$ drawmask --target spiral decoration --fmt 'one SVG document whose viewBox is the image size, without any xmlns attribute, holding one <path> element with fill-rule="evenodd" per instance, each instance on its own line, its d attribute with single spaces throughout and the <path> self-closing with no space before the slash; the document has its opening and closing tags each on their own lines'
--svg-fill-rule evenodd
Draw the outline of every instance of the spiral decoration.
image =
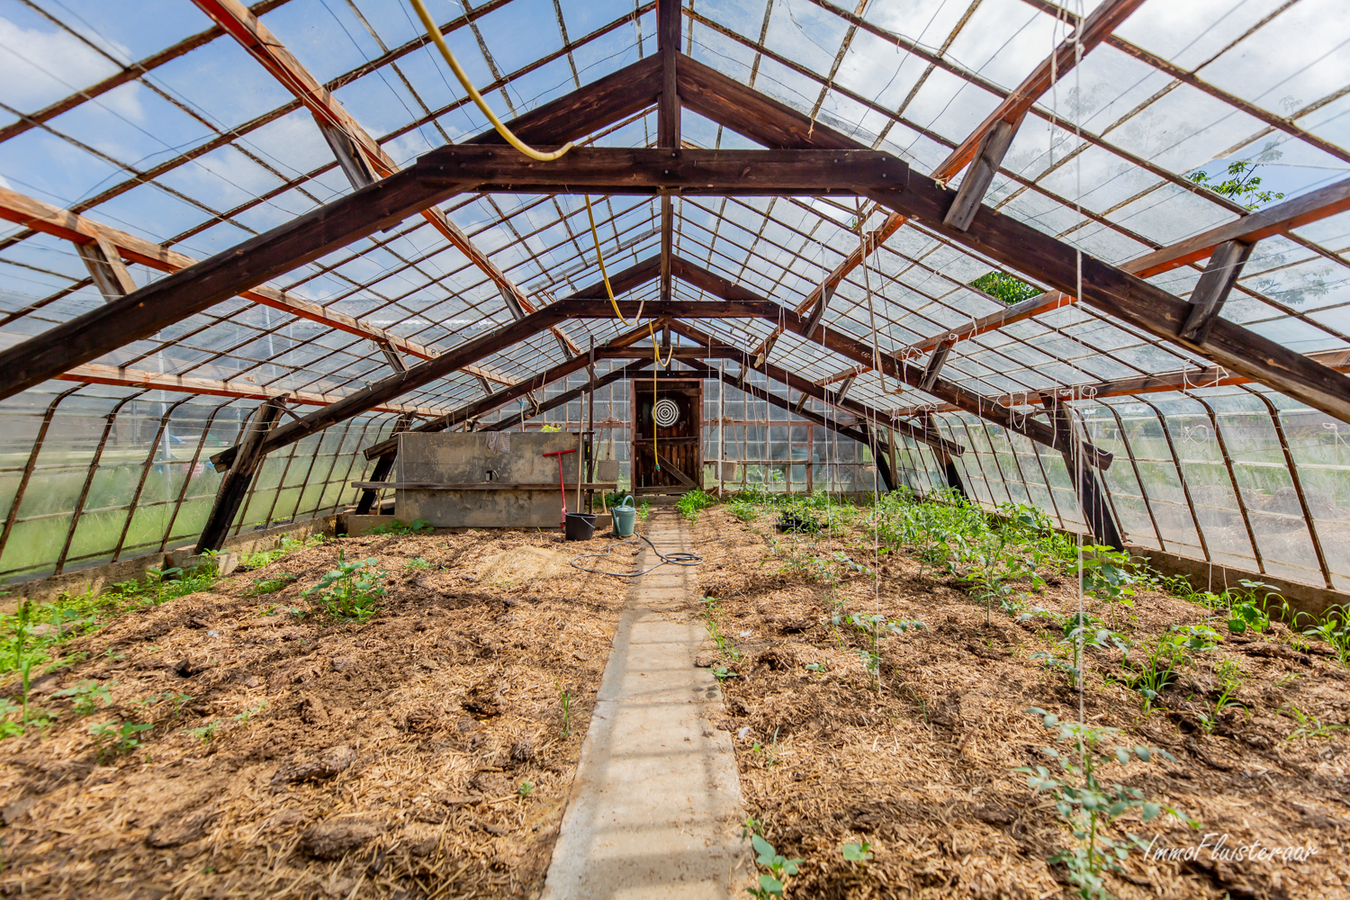
<svg viewBox="0 0 1350 900">
<path fill-rule="evenodd" d="M 680 412 L 678 405 L 672 400 L 668 398 L 661 398 L 656 403 L 653 409 L 653 414 L 656 425 L 663 428 L 672 426 L 679 420 Z"/>
</svg>

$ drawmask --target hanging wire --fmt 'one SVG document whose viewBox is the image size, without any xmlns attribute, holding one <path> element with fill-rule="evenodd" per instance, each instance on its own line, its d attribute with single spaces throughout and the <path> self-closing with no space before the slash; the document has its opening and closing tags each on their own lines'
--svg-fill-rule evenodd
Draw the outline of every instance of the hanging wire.
<svg viewBox="0 0 1350 900">
<path fill-rule="evenodd" d="M 524 155 L 537 161 L 552 161 L 561 157 L 573 148 L 574 144 L 570 141 L 558 150 L 547 152 L 538 151 L 521 141 L 494 113 L 473 85 L 448 46 L 422 0 L 409 0 L 422 22 L 428 35 L 435 44 L 469 96 L 488 119 L 501 137 L 509 144 Z"/>
</svg>

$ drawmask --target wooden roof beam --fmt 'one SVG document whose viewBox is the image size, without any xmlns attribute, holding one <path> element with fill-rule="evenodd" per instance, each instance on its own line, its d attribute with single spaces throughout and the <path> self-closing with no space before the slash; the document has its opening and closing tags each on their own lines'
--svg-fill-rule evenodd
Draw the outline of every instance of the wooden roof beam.
<svg viewBox="0 0 1350 900">
<path fill-rule="evenodd" d="M 147 286 L 126 297 L 47 330 L 0 352 L 0 400 L 151 334 L 361 238 L 387 228 L 458 193 L 459 187 L 447 182 L 431 187 L 420 181 L 421 172 L 415 169 L 401 171 L 168 277 Z M 521 139 L 542 146 L 556 145 L 618 121 L 649 107 L 659 89 L 659 67 L 645 59 L 524 114 L 508 124 Z M 501 140 L 494 130 L 474 138 L 469 144 L 491 144 Z"/>
<path fill-rule="evenodd" d="M 964 232 L 942 224 L 954 196 L 935 181 L 911 170 L 902 190 L 861 188 L 860 193 L 976 252 L 1062 292 L 1073 292 L 1081 280 L 1084 301 L 1140 330 L 1201 355 L 1339 419 L 1350 423 L 1350 378 L 1234 322 L 1216 319 L 1208 335 L 1197 341 L 1179 336 L 1192 305 L 1129 273 L 1084 254 L 1079 265 L 1074 248 L 1022 222 L 982 205 Z M 760 143 L 775 144 L 782 134 L 805 133 L 814 126 L 814 142 L 843 148 L 858 147 L 857 142 L 738 82 L 704 67 L 698 82 L 687 84 L 682 95 L 697 112 Z M 687 74 L 693 66 L 685 64 L 680 71 Z"/>
<path fill-rule="evenodd" d="M 337 101 L 332 95 L 239 0 L 192 0 L 200 9 L 234 38 L 288 90 L 310 110 L 353 187 L 359 189 L 400 170 L 379 144 Z M 526 313 L 535 308 L 524 293 L 438 208 L 429 207 L 420 211 L 426 220 L 479 269 L 505 294 L 509 293 Z M 580 352 L 560 330 L 554 330 L 566 352 Z"/>
<path fill-rule="evenodd" d="M 90 364 L 84 364 L 59 375 L 56 379 L 76 382 L 230 398 L 263 400 L 275 397 L 287 398 L 293 403 L 301 405 L 326 406 L 342 400 L 343 396 L 305 391 L 290 391 L 238 381 L 225 381 L 200 377 L 169 374 L 119 367 Z M 409 413 L 421 416 L 439 416 L 444 414 L 444 410 L 390 403 L 384 403 L 371 408 L 370 412 L 389 413 Z"/>
</svg>

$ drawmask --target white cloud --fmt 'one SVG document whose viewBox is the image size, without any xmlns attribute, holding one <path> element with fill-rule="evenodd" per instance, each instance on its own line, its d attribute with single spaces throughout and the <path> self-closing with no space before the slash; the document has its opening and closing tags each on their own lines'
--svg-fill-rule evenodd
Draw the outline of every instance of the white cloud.
<svg viewBox="0 0 1350 900">
<path fill-rule="evenodd" d="M 6 104 L 24 111 L 38 110 L 82 88 L 86 88 L 115 73 L 119 69 L 116 65 L 67 32 L 24 28 L 0 16 L 0 91 Z M 94 102 L 137 122 L 144 117 L 139 98 L 140 84 L 130 84 L 97 98 Z M 112 50 L 126 57 L 126 49 L 113 44 Z"/>
</svg>

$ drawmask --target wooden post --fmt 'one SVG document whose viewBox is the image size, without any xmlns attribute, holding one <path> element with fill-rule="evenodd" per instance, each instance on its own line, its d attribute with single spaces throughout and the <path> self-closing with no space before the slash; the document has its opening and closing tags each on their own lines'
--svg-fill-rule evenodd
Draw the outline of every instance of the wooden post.
<svg viewBox="0 0 1350 900">
<path fill-rule="evenodd" d="M 1042 403 L 1049 413 L 1056 437 L 1056 445 L 1061 451 L 1091 535 L 1099 543 L 1117 550 L 1124 550 L 1124 543 L 1105 496 L 1105 489 L 1094 471 L 1081 457 L 1080 444 L 1075 439 L 1068 407 L 1053 394 L 1041 394 Z"/>
<path fill-rule="evenodd" d="M 281 414 L 284 402 L 283 398 L 270 398 L 258 407 L 246 426 L 236 454 L 225 476 L 222 480 L 213 506 L 196 548 L 197 554 L 207 550 L 215 551 L 220 549 L 253 479 L 254 474 L 264 457 L 263 446 L 266 437 Z"/>
</svg>

